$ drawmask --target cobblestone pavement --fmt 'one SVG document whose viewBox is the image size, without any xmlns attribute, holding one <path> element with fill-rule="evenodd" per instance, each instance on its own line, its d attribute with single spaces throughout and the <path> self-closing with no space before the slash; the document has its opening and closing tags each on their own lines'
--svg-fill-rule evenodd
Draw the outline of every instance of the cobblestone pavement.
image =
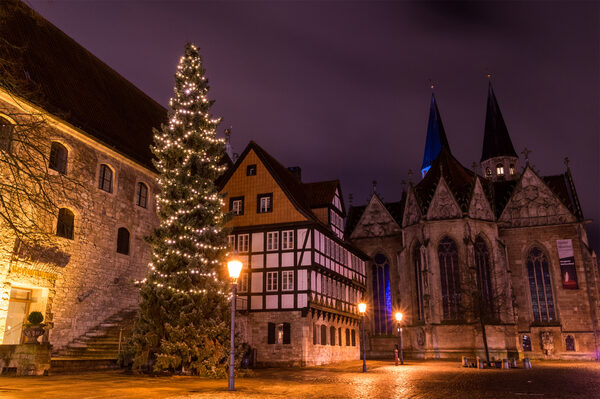
<svg viewBox="0 0 600 399">
<path fill-rule="evenodd" d="M 181 398 L 192 399 L 215 398 L 356 398 L 360 399 L 393 398 L 451 399 L 455 398 L 482 399 L 505 398 L 573 398 L 600 399 L 600 363 L 534 362 L 532 370 L 515 369 L 511 370 L 482 370 L 461 368 L 457 362 L 409 362 L 405 365 L 396 367 L 389 362 L 369 361 L 367 374 L 361 373 L 361 362 L 351 362 L 330 366 L 285 370 L 274 369 L 258 370 L 252 376 L 236 379 L 236 392 L 227 392 L 227 380 L 212 380 L 193 377 L 153 377 L 130 375 L 119 372 L 93 373 L 44 377 L 0 377 L 0 398 L 87 398 Z"/>
</svg>

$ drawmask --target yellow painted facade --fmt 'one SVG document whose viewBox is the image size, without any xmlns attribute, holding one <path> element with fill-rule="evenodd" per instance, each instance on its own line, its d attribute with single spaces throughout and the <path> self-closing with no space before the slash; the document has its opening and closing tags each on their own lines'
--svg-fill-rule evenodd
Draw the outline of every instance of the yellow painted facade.
<svg viewBox="0 0 600 399">
<path fill-rule="evenodd" d="M 284 192 L 252 148 L 223 188 L 222 193 L 226 194 L 224 212 L 229 212 L 229 198 L 234 197 L 244 196 L 244 214 L 233 218 L 228 222 L 227 227 L 234 227 L 285 223 L 300 222 L 309 220 L 294 205 Z M 273 193 L 273 201 L 272 212 L 266 213 L 257 213 L 257 195 Z M 247 165 L 256 165 L 256 176 L 246 176 Z"/>
</svg>

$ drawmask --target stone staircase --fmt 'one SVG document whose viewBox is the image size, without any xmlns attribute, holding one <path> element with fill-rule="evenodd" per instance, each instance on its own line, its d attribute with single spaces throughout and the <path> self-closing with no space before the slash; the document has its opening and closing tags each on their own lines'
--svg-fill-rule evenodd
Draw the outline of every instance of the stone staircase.
<svg viewBox="0 0 600 399">
<path fill-rule="evenodd" d="M 50 374 L 72 373 L 86 371 L 118 369 L 119 341 L 121 337 L 121 345 L 130 332 L 138 308 L 126 309 L 110 317 L 83 335 L 75 339 L 64 348 L 51 355 Z"/>
</svg>

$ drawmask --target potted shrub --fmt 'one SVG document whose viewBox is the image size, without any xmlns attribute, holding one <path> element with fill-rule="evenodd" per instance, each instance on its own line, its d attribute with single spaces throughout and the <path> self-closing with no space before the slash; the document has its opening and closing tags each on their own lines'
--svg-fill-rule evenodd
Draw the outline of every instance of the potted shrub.
<svg viewBox="0 0 600 399">
<path fill-rule="evenodd" d="M 26 338 L 26 343 L 38 343 L 38 338 L 44 334 L 44 328 L 46 324 L 42 323 L 44 318 L 41 312 L 35 311 L 29 314 L 27 318 L 27 322 L 23 331 Z"/>
</svg>

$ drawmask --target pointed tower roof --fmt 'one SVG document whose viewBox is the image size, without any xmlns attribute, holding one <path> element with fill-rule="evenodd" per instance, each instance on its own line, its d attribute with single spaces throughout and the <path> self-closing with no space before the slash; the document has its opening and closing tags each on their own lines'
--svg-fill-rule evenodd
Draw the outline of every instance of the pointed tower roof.
<svg viewBox="0 0 600 399">
<path fill-rule="evenodd" d="M 448 142 L 442 122 L 434 94 L 432 93 L 428 123 L 426 142 L 422 166 L 421 169 L 423 177 L 439 154 L 442 148 L 446 148 L 449 152 L 450 150 Z"/>
<path fill-rule="evenodd" d="M 481 162 L 494 157 L 505 156 L 518 157 L 515 151 L 500 109 L 490 79 L 489 83 L 486 116 Z"/>
</svg>

